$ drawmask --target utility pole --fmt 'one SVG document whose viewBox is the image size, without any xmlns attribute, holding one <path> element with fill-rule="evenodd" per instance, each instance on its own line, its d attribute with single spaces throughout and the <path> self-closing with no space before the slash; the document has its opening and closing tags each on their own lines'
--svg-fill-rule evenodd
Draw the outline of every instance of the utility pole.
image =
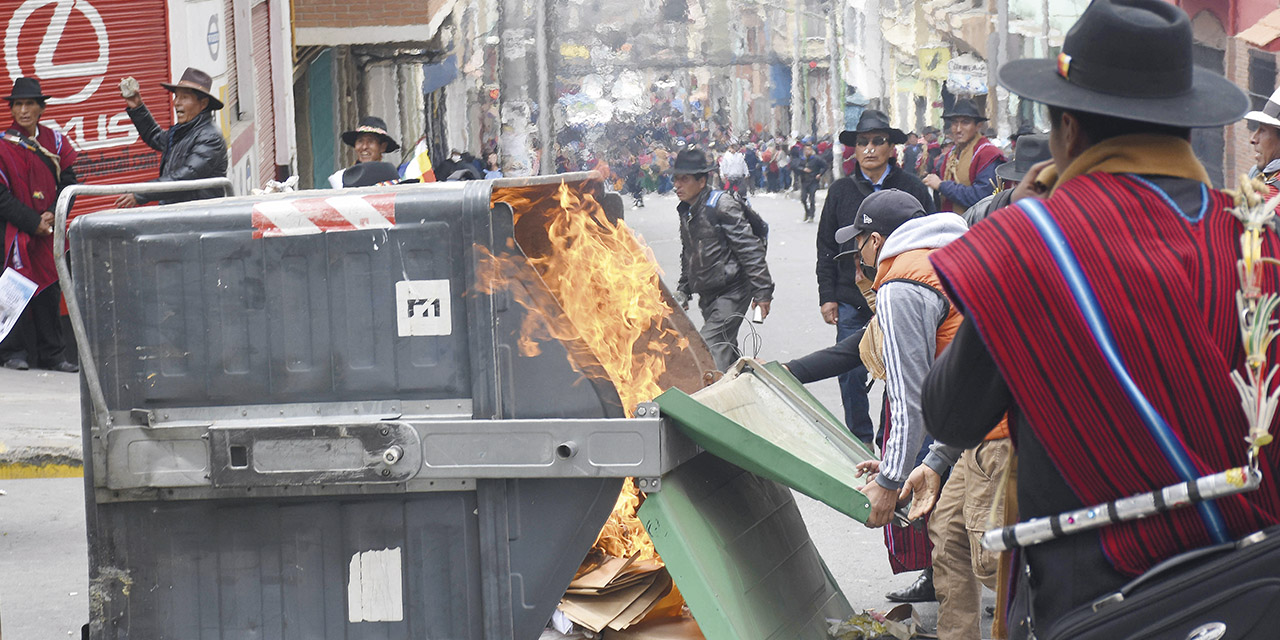
<svg viewBox="0 0 1280 640">
<path fill-rule="evenodd" d="M 828 52 L 830 57 L 829 68 L 830 132 L 833 138 L 832 147 L 833 156 L 831 169 L 834 180 L 843 177 L 843 146 L 839 140 L 839 134 L 843 127 L 844 97 L 844 83 L 841 65 L 841 34 L 840 21 L 843 12 L 841 0 L 834 0 L 827 21 L 827 36 Z"/>
<path fill-rule="evenodd" d="M 555 105 L 551 94 L 554 81 L 550 73 L 549 64 L 549 51 L 551 35 L 548 29 L 548 11 L 551 0 L 533 0 L 537 3 L 536 12 L 536 55 L 538 90 L 537 103 L 539 108 L 537 126 L 540 155 L 539 156 L 539 173 L 545 175 L 554 172 L 553 141 L 553 132 Z"/>
<path fill-rule="evenodd" d="M 528 23 L 535 13 L 524 0 L 502 0 L 501 29 L 500 91 L 501 145 L 505 175 L 515 177 L 532 176 L 533 156 L 530 142 L 534 132 L 532 124 L 532 103 L 529 95 L 530 77 L 530 45 L 535 39 Z"/>
<path fill-rule="evenodd" d="M 997 8 L 996 53 L 996 59 L 989 69 L 988 90 L 993 99 L 993 103 L 996 115 L 997 130 L 1001 122 L 1009 122 L 1007 106 L 1001 102 L 998 84 L 998 69 L 1009 61 L 1008 54 L 1008 35 L 1009 29 L 1008 0 L 996 0 Z M 1016 130 L 1016 123 L 1014 123 L 1013 129 Z"/>
<path fill-rule="evenodd" d="M 802 88 L 803 87 L 801 62 L 802 52 L 802 32 L 803 28 L 802 17 L 800 10 L 802 0 L 792 0 L 792 19 L 794 23 L 794 47 L 792 67 L 791 106 L 791 132 L 801 132 L 804 128 L 804 121 L 805 99 Z"/>
</svg>

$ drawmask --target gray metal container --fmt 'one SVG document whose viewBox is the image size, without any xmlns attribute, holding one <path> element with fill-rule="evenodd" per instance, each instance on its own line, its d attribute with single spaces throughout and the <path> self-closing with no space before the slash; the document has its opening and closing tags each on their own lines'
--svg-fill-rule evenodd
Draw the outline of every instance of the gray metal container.
<svg viewBox="0 0 1280 640">
<path fill-rule="evenodd" d="M 612 384 L 578 373 L 600 368 L 556 342 L 543 343 L 540 356 L 522 356 L 516 345 L 524 311 L 508 294 L 479 294 L 475 246 L 520 254 L 504 194 L 556 188 L 563 178 L 618 210 L 590 173 L 547 180 L 506 180 L 229 198 L 79 217 L 70 228 L 80 358 L 86 359 L 84 418 L 92 638 L 376 638 L 536 639 L 613 506 L 623 477 L 636 476 L 657 491 L 661 474 L 695 452 L 688 441 L 663 425 L 653 405 L 626 419 Z M 711 360 L 686 317 L 679 313 L 670 322 L 689 339 L 663 386 L 697 387 Z M 556 302 L 526 262 L 526 295 L 554 311 Z M 327 220 L 316 233 L 272 237 L 270 227 Z"/>
</svg>

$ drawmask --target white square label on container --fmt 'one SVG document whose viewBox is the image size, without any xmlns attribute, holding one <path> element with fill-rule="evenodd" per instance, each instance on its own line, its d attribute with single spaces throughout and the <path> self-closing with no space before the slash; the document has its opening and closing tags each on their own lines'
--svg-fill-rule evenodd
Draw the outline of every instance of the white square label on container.
<svg viewBox="0 0 1280 640">
<path fill-rule="evenodd" d="M 396 282 L 397 328 L 399 336 L 433 336 L 448 335 L 452 333 L 450 283 L 448 279 L 434 280 L 400 281 Z"/>
</svg>

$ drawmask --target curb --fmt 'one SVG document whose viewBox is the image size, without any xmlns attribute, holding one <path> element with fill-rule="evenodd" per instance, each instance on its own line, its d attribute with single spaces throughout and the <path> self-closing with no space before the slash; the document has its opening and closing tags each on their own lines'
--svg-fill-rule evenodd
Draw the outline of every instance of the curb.
<svg viewBox="0 0 1280 640">
<path fill-rule="evenodd" d="M 47 450 L 29 449 L 22 449 L 8 452 L 0 457 L 0 480 L 83 477 L 84 466 L 79 450 L 64 450 L 53 452 Z"/>
</svg>

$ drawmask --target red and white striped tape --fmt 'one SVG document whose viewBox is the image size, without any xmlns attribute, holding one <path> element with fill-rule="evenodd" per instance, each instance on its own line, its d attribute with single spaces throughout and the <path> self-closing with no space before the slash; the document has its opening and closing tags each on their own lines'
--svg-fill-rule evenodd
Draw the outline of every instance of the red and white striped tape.
<svg viewBox="0 0 1280 640">
<path fill-rule="evenodd" d="M 342 195 L 326 198 L 263 201 L 254 206 L 252 216 L 254 238 L 305 235 L 339 231 L 391 228 L 395 225 L 394 206 L 394 195 L 385 193 L 362 196 Z"/>
</svg>

